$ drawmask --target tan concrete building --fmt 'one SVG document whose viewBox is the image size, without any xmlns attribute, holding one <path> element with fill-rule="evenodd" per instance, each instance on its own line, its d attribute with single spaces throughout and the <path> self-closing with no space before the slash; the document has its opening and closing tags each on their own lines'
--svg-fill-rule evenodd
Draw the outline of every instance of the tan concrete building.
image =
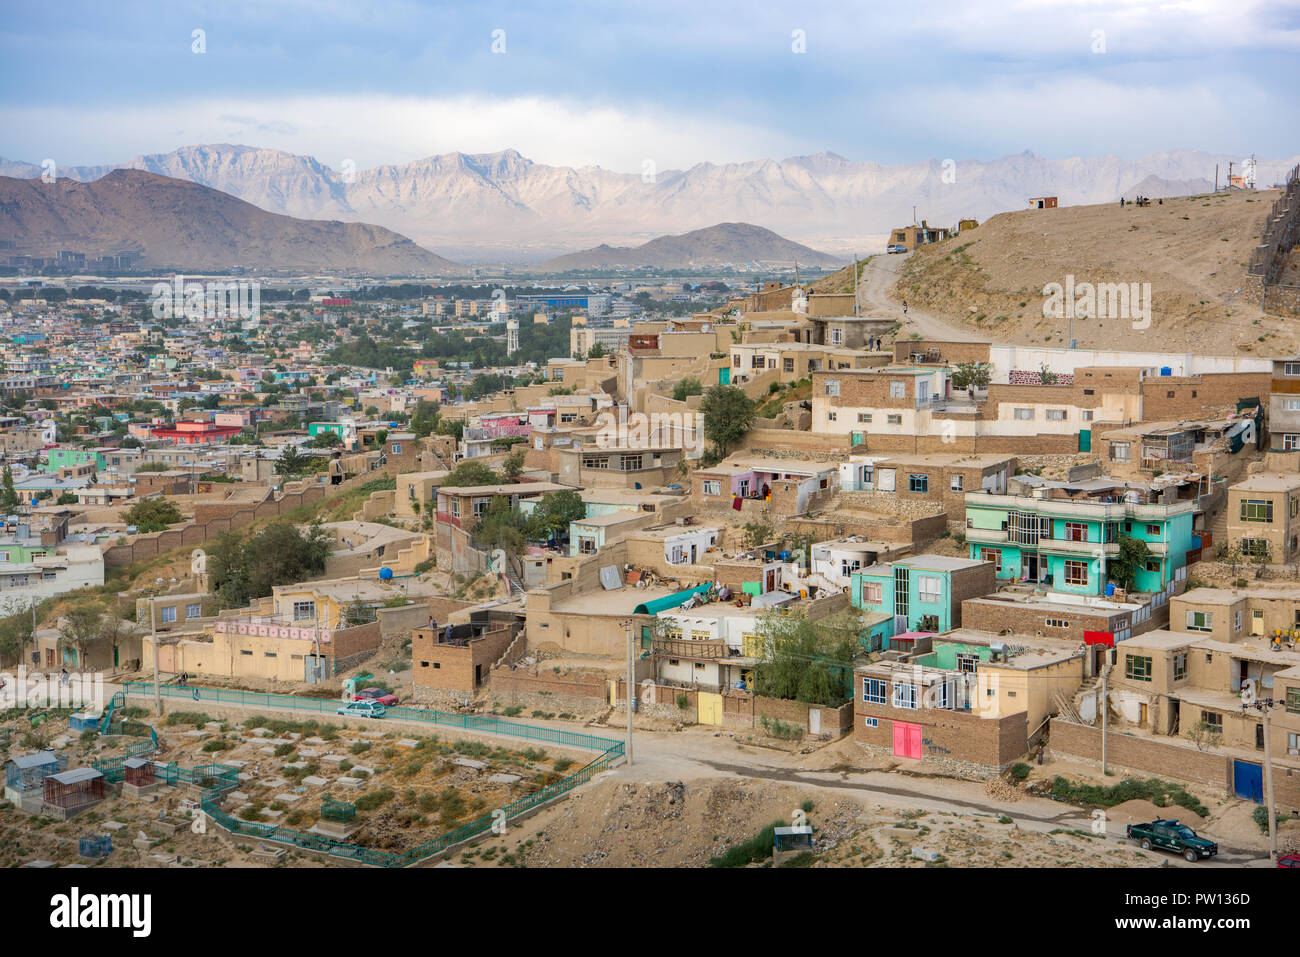
<svg viewBox="0 0 1300 957">
<path fill-rule="evenodd" d="M 1265 474 L 1251 477 L 1230 487 L 1228 491 L 1227 516 L 1227 543 L 1229 547 L 1240 545 L 1243 556 L 1282 564 L 1294 561 L 1300 553 L 1300 474 Z"/>
</svg>

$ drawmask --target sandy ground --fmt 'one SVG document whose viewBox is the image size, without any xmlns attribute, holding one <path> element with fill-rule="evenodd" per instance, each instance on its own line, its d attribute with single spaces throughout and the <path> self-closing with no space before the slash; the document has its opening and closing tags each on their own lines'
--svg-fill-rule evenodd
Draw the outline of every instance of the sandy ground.
<svg viewBox="0 0 1300 957">
<path fill-rule="evenodd" d="M 1067 321 L 1043 318 L 1044 286 L 1073 274 L 1076 282 L 1151 282 L 1151 327 L 1136 331 L 1129 320 L 1076 320 L 1073 331 L 1081 346 L 1267 355 L 1294 354 L 1298 342 L 1293 323 L 1264 315 L 1245 291 L 1246 267 L 1264 217 L 1278 195 L 1276 190 L 1173 198 L 1146 208 L 1113 204 L 1003 213 L 961 235 L 906 256 L 878 257 L 870 265 L 897 272 L 904 260 L 901 278 L 889 298 L 908 300 L 910 314 L 928 315 L 972 334 L 1002 342 L 1065 344 Z M 921 321 L 914 331 L 930 333 Z"/>
</svg>

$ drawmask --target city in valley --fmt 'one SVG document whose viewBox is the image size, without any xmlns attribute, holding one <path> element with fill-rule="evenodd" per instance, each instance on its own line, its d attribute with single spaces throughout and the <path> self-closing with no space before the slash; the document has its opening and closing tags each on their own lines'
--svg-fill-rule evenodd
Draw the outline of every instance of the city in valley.
<svg viewBox="0 0 1300 957">
<path fill-rule="evenodd" d="M 39 69 L 21 39 L 54 30 L 60 78 L 0 95 L 0 591 L 0 866 L 85 869 L 52 927 L 111 925 L 94 873 L 119 868 L 894 868 L 1282 869 L 1300 867 L 1300 184 L 1294 104 L 1271 79 L 1294 48 L 1255 6 L 1191 14 L 1137 4 L 1131 16 L 1051 5 L 1028 13 L 1040 50 L 999 10 L 961 43 L 909 12 L 802 11 L 774 31 L 694 9 L 692 31 L 613 9 L 580 58 L 562 30 L 598 30 L 578 12 L 480 14 L 418 4 L 325 16 L 126 4 L 121 13 L 82 9 L 103 49 L 33 9 L 16 15 L 0 45 L 16 74 Z M 1230 883 L 1180 897 L 1151 873 L 1101 907 L 1173 928 L 1238 928 L 1251 897 Z M 1051 118 L 1110 109 L 1148 115 L 1151 128 L 1078 143 Z M 1185 70 L 1184 55 L 1216 64 L 1202 106 L 1172 77 L 1147 91 L 1144 64 Z M 168 911 L 146 895 L 118 925 L 143 935 Z M 1191 149 L 1165 111 L 1194 110 L 1205 147 Z M 883 58 L 863 79 L 852 34 Z M 1001 81 L 1034 75 L 1033 96 Z"/>
</svg>

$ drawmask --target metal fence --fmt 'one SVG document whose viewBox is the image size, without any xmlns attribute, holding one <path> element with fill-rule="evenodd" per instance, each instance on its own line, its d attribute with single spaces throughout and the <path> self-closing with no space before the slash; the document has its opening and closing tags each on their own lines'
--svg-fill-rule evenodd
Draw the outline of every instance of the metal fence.
<svg viewBox="0 0 1300 957">
<path fill-rule="evenodd" d="M 386 714 L 398 718 L 598 751 L 599 756 L 573 774 L 437 838 L 401 852 L 380 851 L 282 826 L 240 819 L 220 808 L 222 793 L 238 784 L 238 771 L 232 767 L 211 764 L 188 770 L 170 765 L 158 765 L 158 775 L 163 781 L 203 784 L 200 802 L 202 811 L 231 833 L 285 844 L 375 866 L 405 867 L 440 853 L 464 841 L 491 830 L 495 824 L 519 816 L 556 799 L 608 767 L 624 755 L 624 741 L 509 721 L 490 716 L 463 715 L 408 707 L 387 708 Z M 334 711 L 340 706 L 339 701 L 233 690 L 162 685 L 162 696 L 217 703 L 256 705 L 320 713 Z M 151 682 L 125 682 L 124 691 L 115 694 L 104 722 L 108 728 L 112 711 L 123 706 L 126 694 L 151 695 L 155 692 Z M 125 756 L 102 763 L 116 766 L 119 778 Z M 112 779 L 99 763 L 95 767 Z M 154 733 L 151 746 L 156 749 L 157 739 Z"/>
</svg>

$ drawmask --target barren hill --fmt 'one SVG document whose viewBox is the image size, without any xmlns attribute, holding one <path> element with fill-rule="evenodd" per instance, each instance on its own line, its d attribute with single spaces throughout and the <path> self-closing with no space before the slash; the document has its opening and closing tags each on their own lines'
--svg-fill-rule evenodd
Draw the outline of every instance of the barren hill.
<svg viewBox="0 0 1300 957">
<path fill-rule="evenodd" d="M 823 253 L 787 239 L 768 229 L 745 223 L 722 223 L 710 227 L 672 236 L 661 236 L 637 247 L 616 247 L 605 245 L 552 259 L 537 265 L 534 270 L 547 272 L 624 267 L 677 268 L 694 265 L 740 264 L 755 262 L 795 262 L 808 266 L 832 266 L 844 262 L 842 258 Z"/>
<path fill-rule="evenodd" d="M 1004 342 L 1065 344 L 1068 334 L 1067 319 L 1044 318 L 1045 285 L 1073 278 L 1075 283 L 1150 283 L 1151 325 L 1137 330 L 1128 319 L 1075 319 L 1074 334 L 1081 347 L 1151 348 L 1269 355 L 1294 354 L 1300 340 L 1283 319 L 1264 316 L 1247 280 L 1246 267 L 1265 215 L 1278 194 L 1274 189 L 1166 198 L 1145 208 L 1110 204 L 1005 213 L 944 242 L 921 248 L 910 256 L 892 296 L 957 327 Z"/>
<path fill-rule="evenodd" d="M 356 274 L 418 276 L 439 274 L 455 269 L 455 264 L 386 228 L 360 223 L 300 219 L 267 212 L 237 198 L 196 183 L 133 170 L 116 170 L 88 184 L 65 178 L 47 184 L 40 180 L 0 177 L 0 239 L 13 240 L 16 252 L 48 257 L 63 249 L 78 250 L 91 257 L 128 251 L 142 252 L 146 266 L 202 272 L 244 266 L 256 273 L 271 271 L 336 271 Z"/>
</svg>

